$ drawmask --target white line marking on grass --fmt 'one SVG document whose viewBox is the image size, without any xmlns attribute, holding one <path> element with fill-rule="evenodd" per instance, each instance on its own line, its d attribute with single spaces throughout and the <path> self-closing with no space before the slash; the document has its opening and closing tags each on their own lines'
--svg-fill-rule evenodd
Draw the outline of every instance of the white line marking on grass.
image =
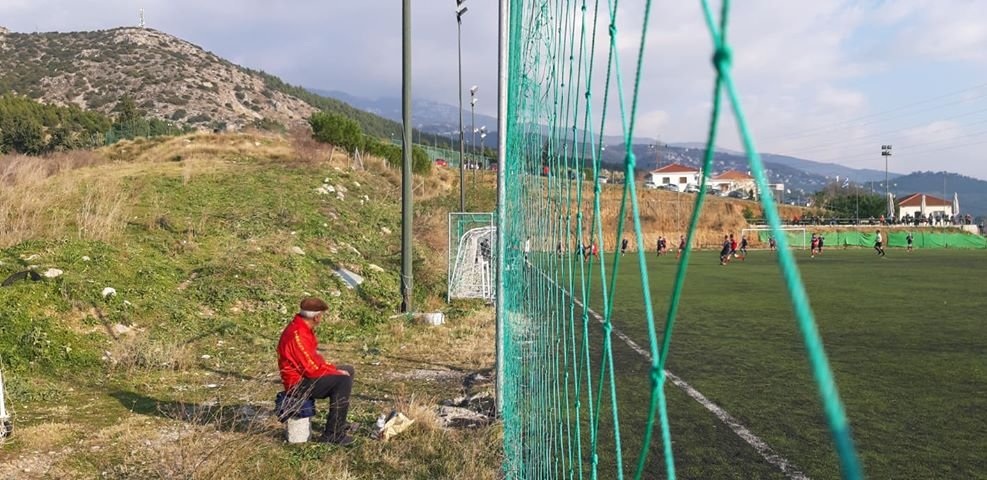
<svg viewBox="0 0 987 480">
<path fill-rule="evenodd" d="M 791 462 L 778 454 L 764 441 L 722 408 L 718 406 L 689 384 L 666 369 L 664 371 L 667 378 L 675 385 L 713 414 L 726 425 L 738 436 L 753 448 L 765 460 L 779 469 L 788 478 L 794 480 L 809 480 L 809 477 Z M 650 363 L 652 359 L 650 353 L 613 325 L 612 333 L 634 351 L 646 359 Z M 606 323 L 604 318 L 592 309 L 587 307 L 580 301 L 559 285 L 539 268 L 538 271 L 567 295 L 571 296 L 576 304 L 587 311 L 602 324 Z"/>
</svg>

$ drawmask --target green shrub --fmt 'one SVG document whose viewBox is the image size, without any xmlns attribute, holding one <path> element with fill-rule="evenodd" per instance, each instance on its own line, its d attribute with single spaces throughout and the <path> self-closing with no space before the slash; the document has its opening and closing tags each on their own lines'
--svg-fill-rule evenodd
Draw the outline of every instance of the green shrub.
<svg viewBox="0 0 987 480">
<path fill-rule="evenodd" d="M 383 158 L 392 166 L 396 168 L 401 168 L 403 161 L 403 154 L 402 147 L 373 138 L 367 138 L 365 148 L 366 153 Z M 432 168 L 432 163 L 427 153 L 422 148 L 415 146 L 412 152 L 412 169 L 415 174 L 426 175 L 430 173 Z"/>
<path fill-rule="evenodd" d="M 309 122 L 313 131 L 313 137 L 320 142 L 333 144 L 351 153 L 364 146 L 364 135 L 359 125 L 354 121 L 341 115 L 324 112 L 317 112 L 310 117 Z"/>
</svg>

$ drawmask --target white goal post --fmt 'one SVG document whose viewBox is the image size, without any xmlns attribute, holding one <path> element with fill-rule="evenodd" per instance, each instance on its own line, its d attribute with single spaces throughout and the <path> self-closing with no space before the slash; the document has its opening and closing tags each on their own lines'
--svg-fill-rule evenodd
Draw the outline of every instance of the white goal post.
<svg viewBox="0 0 987 480">
<path fill-rule="evenodd" d="M 447 299 L 481 299 L 492 301 L 495 295 L 496 267 L 496 230 L 493 213 L 449 213 L 449 251 Z"/>
<path fill-rule="evenodd" d="M 781 229 L 788 237 L 791 248 L 806 249 L 809 247 L 807 229 L 801 226 L 782 226 Z M 742 237 L 746 236 L 749 242 L 766 246 L 768 245 L 768 239 L 771 234 L 771 228 L 767 226 L 757 226 L 755 227 L 749 227 L 742 229 L 741 233 Z M 751 237 L 752 233 L 757 237 Z"/>
</svg>

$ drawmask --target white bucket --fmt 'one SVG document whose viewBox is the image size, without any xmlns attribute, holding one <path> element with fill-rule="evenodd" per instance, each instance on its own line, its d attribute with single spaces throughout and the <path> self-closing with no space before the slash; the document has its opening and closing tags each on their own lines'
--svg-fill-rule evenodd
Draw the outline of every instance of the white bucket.
<svg viewBox="0 0 987 480">
<path fill-rule="evenodd" d="M 304 443 L 309 440 L 311 431 L 310 427 L 311 421 L 311 417 L 306 417 L 304 418 L 289 418 L 286 423 L 286 437 L 288 443 Z"/>
<path fill-rule="evenodd" d="M 444 325 L 444 314 L 441 312 L 436 312 L 434 313 L 427 313 L 423 314 L 422 318 L 424 323 L 430 325 L 435 326 Z"/>
</svg>

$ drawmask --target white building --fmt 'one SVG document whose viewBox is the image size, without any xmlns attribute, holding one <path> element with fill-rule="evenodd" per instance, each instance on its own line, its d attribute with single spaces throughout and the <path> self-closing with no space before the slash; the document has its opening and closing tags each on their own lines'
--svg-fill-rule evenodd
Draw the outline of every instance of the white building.
<svg viewBox="0 0 987 480">
<path fill-rule="evenodd" d="M 672 163 L 651 171 L 645 175 L 645 181 L 658 185 L 673 184 L 678 186 L 679 190 L 683 190 L 685 186 L 690 184 L 699 186 L 701 177 L 701 170 L 681 165 L 676 163 Z"/>
<path fill-rule="evenodd" d="M 952 202 L 933 196 L 920 193 L 916 193 L 905 197 L 897 203 L 898 209 L 897 218 L 901 219 L 909 215 L 914 218 L 923 214 L 927 217 L 940 217 L 943 215 L 950 217 L 954 215 Z"/>
<path fill-rule="evenodd" d="M 709 182 L 710 188 L 725 192 L 729 192 L 739 190 L 745 193 L 750 193 L 752 190 L 756 195 L 758 191 L 754 178 L 747 174 L 733 170 L 729 170 L 711 178 Z"/>
</svg>

